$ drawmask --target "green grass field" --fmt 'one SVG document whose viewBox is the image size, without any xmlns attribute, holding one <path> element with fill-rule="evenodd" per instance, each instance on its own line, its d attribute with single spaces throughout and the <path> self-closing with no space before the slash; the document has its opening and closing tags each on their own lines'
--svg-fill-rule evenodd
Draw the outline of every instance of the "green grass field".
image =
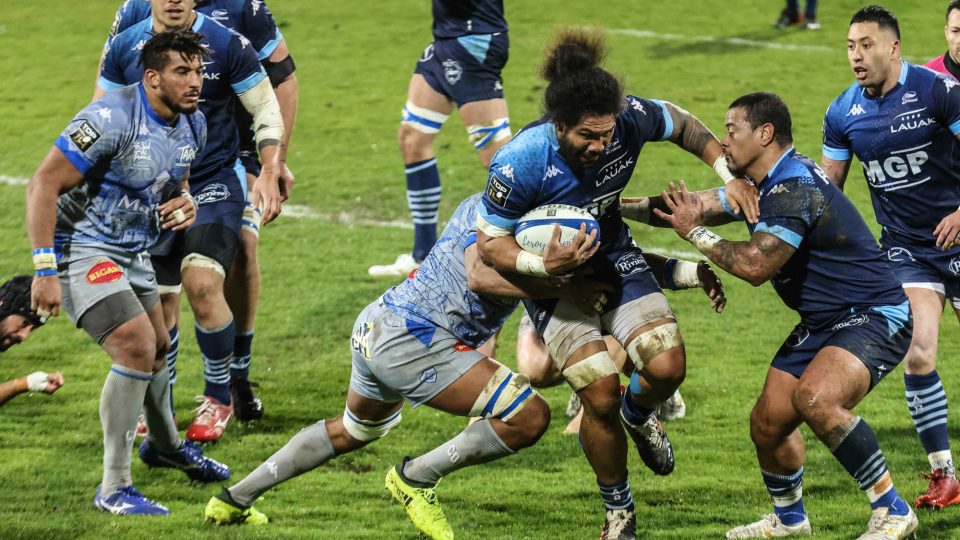
<svg viewBox="0 0 960 540">
<path fill-rule="evenodd" d="M 366 269 L 410 248 L 411 231 L 382 223 L 407 219 L 401 158 L 393 141 L 411 69 L 430 36 L 430 4 L 425 0 L 272 0 L 270 4 L 296 60 L 301 88 L 299 116 L 289 162 L 299 179 L 291 203 L 311 209 L 310 218 L 283 217 L 262 230 L 261 257 L 264 279 L 251 377 L 258 382 L 268 415 L 256 425 L 234 425 L 208 454 L 231 465 L 236 479 L 249 472 L 303 426 L 341 413 L 350 369 L 348 342 L 354 317 L 393 282 L 367 277 Z M 274 520 L 261 530 L 217 529 L 202 522 L 202 507 L 218 487 L 190 485 L 179 471 L 149 470 L 134 457 L 133 473 L 138 489 L 171 507 L 172 516 L 161 519 L 115 517 L 92 510 L 92 497 L 101 474 L 100 388 L 109 367 L 107 355 L 62 316 L 1 358 L 0 381 L 37 370 L 62 370 L 68 384 L 54 396 L 24 395 L 0 409 L 0 538 L 148 537 L 155 538 L 416 538 L 416 531 L 383 488 L 384 471 L 403 457 L 428 450 L 456 433 L 465 421 L 425 408 L 406 411 L 403 424 L 380 442 L 275 489 L 257 506 Z M 667 99 L 689 109 L 719 134 L 727 104 L 745 92 L 763 90 L 779 93 L 792 109 L 797 148 L 819 160 L 821 118 L 828 103 L 853 80 L 844 54 L 847 20 L 862 3 L 846 0 L 823 1 L 820 32 L 776 31 L 771 25 L 781 7 L 779 2 L 739 0 L 729 2 L 614 0 L 603 3 L 507 0 L 512 44 L 504 82 L 515 130 L 538 116 L 543 85 L 534 73 L 552 29 L 560 25 L 589 25 L 610 30 L 608 67 L 623 76 L 631 94 Z M 668 293 L 683 329 L 688 353 L 687 418 L 667 425 L 677 453 L 677 470 L 667 478 L 653 477 L 631 449 L 630 468 L 641 537 L 663 539 L 720 538 L 730 526 L 754 520 L 770 510 L 749 437 L 748 416 L 773 353 L 797 320 L 768 286 L 756 289 L 725 274 L 730 305 L 722 315 L 712 313 L 700 292 Z M 119 0 L 5 2 L 0 18 L 0 238 L 0 277 L 31 270 L 24 224 L 24 188 L 15 179 L 29 177 L 61 129 L 91 97 L 99 53 Z M 573 437 L 563 435 L 566 388 L 544 391 L 555 415 L 549 431 L 537 446 L 500 462 L 457 472 L 441 484 L 440 495 L 458 538 L 595 538 L 603 521 L 594 478 Z M 870 514 L 865 498 L 825 448 L 807 430 L 806 501 L 817 538 L 853 538 L 861 533 Z M 901 494 L 911 500 L 927 486 L 917 475 L 928 467 L 904 402 L 900 371 L 878 387 L 858 409 L 877 432 Z M 467 195 L 482 190 L 486 177 L 455 114 L 437 140 L 444 191 L 441 220 Z M 718 183 L 709 170 L 671 144 L 647 146 L 627 195 L 655 194 L 671 179 L 684 178 L 697 189 Z M 921 63 L 944 51 L 942 1 L 900 0 L 889 5 L 900 16 L 906 58 Z M 190 421 L 193 396 L 202 390 L 202 364 L 191 332 L 183 332 L 176 401 L 182 428 Z M 940 371 L 949 393 L 960 397 L 960 376 L 953 367 L 960 348 L 955 318 L 947 316 L 941 334 Z M 957 539 L 958 509 L 921 515 L 920 538 Z M 634 228 L 636 238 L 647 249 L 688 254 L 693 250 L 670 231 Z M 855 166 L 847 190 L 874 226 L 863 176 Z M 513 366 L 516 316 L 503 332 L 500 359 Z M 743 238 L 746 231 L 733 225 L 721 230 L 725 236 Z M 192 315 L 185 311 L 183 329 L 192 326 Z"/>
</svg>

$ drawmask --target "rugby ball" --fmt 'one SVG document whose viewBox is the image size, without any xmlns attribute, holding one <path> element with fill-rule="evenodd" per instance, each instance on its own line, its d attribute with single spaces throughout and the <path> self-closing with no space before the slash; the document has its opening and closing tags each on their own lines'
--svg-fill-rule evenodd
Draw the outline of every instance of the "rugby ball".
<svg viewBox="0 0 960 540">
<path fill-rule="evenodd" d="M 542 256 L 553 234 L 554 224 L 559 225 L 561 230 L 560 241 L 562 245 L 569 245 L 579 231 L 581 224 L 585 224 L 587 236 L 596 229 L 597 233 L 596 242 L 600 241 L 599 223 L 588 211 L 574 206 L 563 204 L 549 204 L 538 207 L 522 216 L 517 223 L 514 235 L 519 246 L 526 251 L 537 255 Z"/>
</svg>

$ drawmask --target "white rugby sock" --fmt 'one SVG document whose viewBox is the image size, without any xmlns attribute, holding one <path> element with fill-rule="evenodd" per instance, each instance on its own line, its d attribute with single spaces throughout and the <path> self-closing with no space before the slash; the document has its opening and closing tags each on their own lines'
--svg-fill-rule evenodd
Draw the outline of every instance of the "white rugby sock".
<svg viewBox="0 0 960 540">
<path fill-rule="evenodd" d="M 472 424 L 452 439 L 423 455 L 406 462 L 402 470 L 404 478 L 420 484 L 433 485 L 442 477 L 452 472 L 468 466 L 489 462 L 514 453 L 497 435 L 488 419 L 484 419 Z"/>
<path fill-rule="evenodd" d="M 144 415 L 148 427 L 150 440 L 160 451 L 169 452 L 177 450 L 182 442 L 179 436 L 170 405 L 171 386 L 169 382 L 169 369 L 163 368 L 152 376 L 147 389 L 144 401 Z"/>
<path fill-rule="evenodd" d="M 136 426 L 140 411 L 152 374 L 119 365 L 114 363 L 105 380 L 100 401 L 100 416 L 103 432 L 104 453 L 103 458 L 104 468 L 100 492 L 103 497 L 116 491 L 120 487 L 132 484 L 130 469 L 132 447 Z"/>
</svg>

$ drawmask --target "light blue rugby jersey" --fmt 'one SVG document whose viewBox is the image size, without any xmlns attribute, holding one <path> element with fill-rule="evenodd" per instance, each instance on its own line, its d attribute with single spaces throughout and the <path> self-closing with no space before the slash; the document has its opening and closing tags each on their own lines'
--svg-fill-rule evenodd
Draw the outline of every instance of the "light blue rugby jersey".
<svg viewBox="0 0 960 540">
<path fill-rule="evenodd" d="M 65 243 L 92 244 L 106 244 L 135 252 L 145 251 L 156 241 L 161 230 L 155 207 L 171 197 L 188 173 L 193 159 L 206 143 L 206 122 L 202 113 L 180 114 L 172 127 L 159 117 L 150 106 L 141 83 L 121 88 L 90 104 L 77 114 L 54 143 L 85 177 L 78 186 L 59 196 L 55 237 L 55 246 L 59 253 Z"/>
<path fill-rule="evenodd" d="M 475 348 L 494 335 L 519 304 L 519 299 L 503 298 L 480 295 L 468 290 L 464 256 L 466 248 L 476 242 L 476 230 L 477 210 L 481 203 L 481 194 L 475 194 L 462 202 L 453 215 L 434 246 L 413 277 L 383 294 L 383 302 L 390 310 L 406 319 L 408 330 L 425 344 L 429 344 L 436 328 L 443 328 L 467 345 Z"/>
<path fill-rule="evenodd" d="M 191 183 L 199 183 L 224 170 L 233 169 L 239 156 L 240 142 L 235 113 L 236 96 L 250 90 L 267 76 L 248 39 L 200 13 L 197 13 L 196 21 L 190 29 L 202 35 L 203 42 L 212 52 L 211 57 L 204 61 L 204 69 L 200 108 L 207 120 L 209 142 L 194 163 L 190 179 Z M 106 91 L 139 81 L 143 75 L 143 67 L 138 64 L 142 47 L 153 35 L 152 20 L 148 18 L 135 24 L 116 37 L 105 54 L 98 86 Z"/>
<path fill-rule="evenodd" d="M 872 98 L 855 82 L 831 103 L 825 115 L 823 153 L 826 158 L 843 161 L 855 155 L 862 163 L 878 222 L 887 230 L 920 244 L 934 244 L 933 230 L 943 217 L 957 210 L 960 200 L 960 150 L 956 136 L 960 131 L 960 90 L 956 80 L 923 67 L 903 62 L 900 80 L 891 91 L 879 98 Z"/>
</svg>

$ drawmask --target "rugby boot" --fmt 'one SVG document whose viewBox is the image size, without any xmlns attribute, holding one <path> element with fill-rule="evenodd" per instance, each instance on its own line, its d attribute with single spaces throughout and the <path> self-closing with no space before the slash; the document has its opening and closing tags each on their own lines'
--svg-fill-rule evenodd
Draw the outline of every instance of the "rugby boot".
<svg viewBox="0 0 960 540">
<path fill-rule="evenodd" d="M 635 512 L 631 510 L 613 510 L 607 509 L 605 517 L 605 522 L 601 531 L 600 540 L 636 540 L 636 521 Z"/>
<path fill-rule="evenodd" d="M 678 389 L 671 396 L 657 406 L 654 413 L 657 418 L 661 421 L 669 421 L 685 417 L 686 409 L 685 402 Z"/>
<path fill-rule="evenodd" d="M 414 487 L 406 483 L 399 473 L 398 469 L 402 464 L 389 468 L 385 480 L 385 486 L 395 499 L 403 505 L 410 519 L 419 531 L 433 540 L 453 540 L 454 534 L 439 503 L 434 487 L 424 488 Z"/>
<path fill-rule="evenodd" d="M 153 446 L 148 437 L 141 445 L 138 452 L 141 460 L 150 467 L 163 468 L 175 468 L 181 470 L 192 480 L 203 483 L 220 482 L 229 479 L 231 474 L 229 467 L 211 458 L 205 457 L 201 448 L 190 441 L 184 441 L 178 450 L 171 452 L 162 452 Z"/>
<path fill-rule="evenodd" d="M 207 396 L 198 396 L 197 401 L 199 405 L 196 411 L 197 415 L 188 428 L 186 434 L 186 439 L 197 442 L 215 442 L 222 436 L 233 415 L 233 405 L 224 405 L 214 398 Z"/>
<path fill-rule="evenodd" d="M 145 417 L 142 413 L 138 419 L 138 420 L 135 432 L 135 438 L 142 438 L 146 437 L 149 433 L 148 427 L 146 423 Z M 176 426 L 177 423 L 177 418 L 175 414 L 173 416 L 173 421 Z"/>
<path fill-rule="evenodd" d="M 94 499 L 94 507 L 102 511 L 120 515 L 170 515 L 169 509 L 163 505 L 150 500 L 137 491 L 132 484 L 120 488 L 115 492 L 105 497 L 100 494 L 100 486 L 97 487 Z"/>
<path fill-rule="evenodd" d="M 960 503 L 960 484 L 952 468 L 950 470 L 944 469 L 936 469 L 932 473 L 922 475 L 922 477 L 930 481 L 927 491 L 922 495 L 917 498 L 914 504 L 915 508 L 926 508 L 941 509 L 951 505 Z"/>
<path fill-rule="evenodd" d="M 860 540 L 899 540 L 907 538 L 913 535 L 918 526 L 918 520 L 916 515 L 908 505 L 908 514 L 903 516 L 892 515 L 888 513 L 888 508 L 884 507 L 878 508 L 873 511 L 865 533 L 857 538 Z"/>
<path fill-rule="evenodd" d="M 767 538 L 773 538 L 808 535 L 812 535 L 812 532 L 809 520 L 805 517 L 802 522 L 792 525 L 786 525 L 774 514 L 766 514 L 759 521 L 736 527 L 728 531 L 725 536 L 728 539 Z"/>
<path fill-rule="evenodd" d="M 398 256 L 393 263 L 384 265 L 375 265 L 368 268 L 368 275 L 375 277 L 393 277 L 404 278 L 412 274 L 419 266 L 412 254 L 405 253 Z"/>
<path fill-rule="evenodd" d="M 264 410 L 262 402 L 258 396 L 254 393 L 253 388 L 259 386 L 256 382 L 252 382 L 245 378 L 235 378 L 231 380 L 231 394 L 234 413 L 237 419 L 241 421 L 248 422 L 258 420 L 262 418 L 264 414 Z"/>
<path fill-rule="evenodd" d="M 252 507 L 244 508 L 234 501 L 227 490 L 223 489 L 221 493 L 211 498 L 205 508 L 204 515 L 206 521 L 218 525 L 260 525 L 268 523 L 269 520 L 267 516 Z"/>
<path fill-rule="evenodd" d="M 621 410 L 621 420 L 624 427 L 633 440 L 642 460 L 647 467 L 656 474 L 663 476 L 670 474 L 674 469 L 675 462 L 672 446 L 666 433 L 656 416 L 652 414 L 640 425 L 636 426 L 629 423 L 624 417 Z"/>
<path fill-rule="evenodd" d="M 802 18 L 799 12 L 792 11 L 788 8 L 784 8 L 775 22 L 774 27 L 779 29 L 783 29 L 795 24 L 798 24 L 802 22 Z"/>
</svg>

